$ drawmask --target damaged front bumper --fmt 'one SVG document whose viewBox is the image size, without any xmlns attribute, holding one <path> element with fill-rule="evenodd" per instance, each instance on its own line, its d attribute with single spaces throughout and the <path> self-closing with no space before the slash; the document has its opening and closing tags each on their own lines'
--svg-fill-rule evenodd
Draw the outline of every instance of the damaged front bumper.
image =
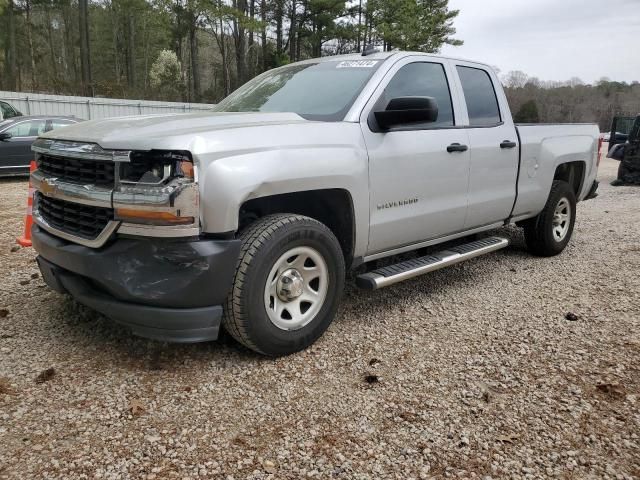
<svg viewBox="0 0 640 480">
<path fill-rule="evenodd" d="M 81 303 L 128 327 L 137 335 L 158 340 L 176 342 L 197 342 L 217 339 L 222 316 L 223 304 L 230 289 L 240 248 L 239 240 L 119 238 L 100 249 L 95 249 L 58 238 L 35 225 L 32 234 L 34 247 L 39 253 L 38 262 L 44 279 L 49 286 L 59 292 L 69 294 Z"/>
</svg>

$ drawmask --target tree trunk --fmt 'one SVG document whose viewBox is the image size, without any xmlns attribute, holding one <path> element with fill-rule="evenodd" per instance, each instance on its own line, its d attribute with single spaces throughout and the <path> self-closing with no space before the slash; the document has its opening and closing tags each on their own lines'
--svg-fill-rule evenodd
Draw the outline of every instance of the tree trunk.
<svg viewBox="0 0 640 480">
<path fill-rule="evenodd" d="M 262 54 L 262 71 L 266 71 L 268 63 L 267 62 L 267 52 L 268 52 L 266 28 L 266 12 L 267 14 L 266 0 L 261 0 L 261 8 L 260 6 L 261 13 L 261 17 L 262 27 L 261 32 Z"/>
<path fill-rule="evenodd" d="M 53 37 L 53 31 L 50 8 L 49 4 L 45 4 L 46 15 L 47 25 L 47 33 L 50 53 L 50 57 L 53 75 L 53 80 L 55 92 L 53 93 L 57 93 L 56 85 L 59 79 L 58 72 L 57 62 L 55 52 L 55 47 L 56 43 Z"/>
<path fill-rule="evenodd" d="M 128 79 L 128 86 L 130 89 L 134 89 L 136 85 L 136 66 L 135 57 L 136 59 L 135 50 L 135 17 L 132 12 L 129 12 L 128 31 L 127 53 Z"/>
<path fill-rule="evenodd" d="M 247 74 L 247 78 L 251 78 L 256 75 L 257 67 L 256 69 L 257 61 L 257 54 L 254 48 L 255 40 L 255 33 L 253 23 L 255 19 L 255 0 L 249 0 L 248 15 L 250 22 L 250 28 L 248 32 L 247 47 L 248 65 Z"/>
<path fill-rule="evenodd" d="M 313 29 L 314 34 L 312 38 L 312 57 L 321 57 L 322 39 L 322 26 L 317 24 L 314 20 Z"/>
<path fill-rule="evenodd" d="M 115 78 L 117 84 L 120 84 L 121 76 L 120 56 L 118 39 L 119 37 L 119 23 L 118 13 L 115 8 L 112 2 L 110 8 L 110 12 L 112 28 L 113 61 L 114 74 Z"/>
<path fill-rule="evenodd" d="M 72 26 L 74 23 L 72 16 L 70 1 L 66 0 L 63 4 L 64 36 L 64 49 L 63 53 L 65 65 L 66 78 L 77 90 L 78 72 L 76 59 L 76 55 L 74 54 L 75 44 L 73 37 L 73 33 Z"/>
<path fill-rule="evenodd" d="M 302 0 L 303 9 L 302 14 L 297 17 L 299 18 L 297 27 L 296 50 L 295 60 L 299 61 L 301 57 L 301 49 L 302 41 L 304 30 L 304 24 L 307 20 L 308 8 L 308 0 Z"/>
<path fill-rule="evenodd" d="M 176 19 L 176 25 L 174 30 L 175 34 L 175 39 L 174 37 L 175 45 L 175 52 L 179 62 L 182 65 L 184 65 L 182 54 L 182 40 L 183 42 L 182 33 L 181 21 L 182 17 L 181 10 L 177 10 Z M 178 8 L 181 2 L 176 1 L 176 8 Z"/>
<path fill-rule="evenodd" d="M 237 86 L 242 85 L 246 80 L 246 32 L 242 22 L 235 18 L 233 22 L 236 60 L 237 82 Z M 239 16 L 244 16 L 246 13 L 246 6 L 247 8 L 246 0 L 236 0 L 235 3 Z"/>
<path fill-rule="evenodd" d="M 255 0 L 250 0 L 249 5 L 249 17 L 253 23 L 255 17 Z M 253 28 L 252 28 L 249 33 L 248 42 L 249 52 L 254 43 L 254 32 Z"/>
<path fill-rule="evenodd" d="M 17 90 L 16 79 L 17 64 L 16 51 L 16 35 L 13 0 L 9 0 L 7 8 L 7 27 L 8 39 L 6 51 L 5 68 L 7 82 L 6 84 L 8 89 L 12 91 Z"/>
<path fill-rule="evenodd" d="M 146 97 L 148 91 L 149 55 L 149 37 L 148 18 L 146 14 L 143 23 L 143 49 L 144 67 L 143 90 L 146 99 Z"/>
<path fill-rule="evenodd" d="M 85 95 L 89 96 L 93 96 L 93 88 L 91 74 L 90 52 L 89 35 L 89 27 L 88 0 L 79 0 L 79 21 L 80 43 L 81 68 L 82 82 L 82 88 Z"/>
<path fill-rule="evenodd" d="M 223 90 L 224 98 L 230 93 L 230 81 L 228 68 L 227 51 L 225 40 L 224 24 L 222 18 L 219 18 L 219 26 L 220 30 L 219 34 L 215 34 L 216 41 L 217 41 L 221 56 L 222 64 Z"/>
<path fill-rule="evenodd" d="M 33 43 L 32 27 L 31 16 L 31 12 L 32 8 L 30 0 L 25 1 L 26 27 L 26 31 L 29 51 L 31 70 L 31 89 L 35 91 L 37 88 L 37 77 L 35 59 L 35 55 Z"/>
<path fill-rule="evenodd" d="M 200 100 L 201 85 L 199 72 L 198 55 L 197 24 L 196 23 L 197 17 L 194 13 L 190 28 L 189 34 L 191 67 L 193 82 L 193 100 L 197 102 Z"/>
<path fill-rule="evenodd" d="M 297 5 L 296 0 L 291 0 L 290 24 L 289 33 L 289 57 L 291 61 L 295 61 L 296 43 L 296 11 Z"/>
<path fill-rule="evenodd" d="M 276 0 L 275 18 L 276 22 L 276 54 L 279 58 L 282 54 L 283 40 L 283 15 L 282 0 Z"/>
<path fill-rule="evenodd" d="M 361 41 L 362 31 L 361 33 L 362 25 L 362 0 L 359 0 L 358 15 L 358 20 L 357 41 L 357 53 L 361 52 Z"/>
</svg>

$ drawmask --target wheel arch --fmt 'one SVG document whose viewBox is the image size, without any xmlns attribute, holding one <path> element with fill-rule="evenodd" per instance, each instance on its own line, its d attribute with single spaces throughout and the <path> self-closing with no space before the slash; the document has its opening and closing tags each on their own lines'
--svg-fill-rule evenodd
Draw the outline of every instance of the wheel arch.
<svg viewBox="0 0 640 480">
<path fill-rule="evenodd" d="M 578 161 L 572 161 L 559 164 L 555 169 L 553 180 L 561 180 L 567 182 L 572 188 L 578 199 L 583 188 L 586 174 L 586 162 L 580 160 Z"/>
<path fill-rule="evenodd" d="M 352 196 L 348 190 L 339 188 L 328 188 L 263 196 L 245 201 L 240 207 L 238 221 L 239 231 L 261 217 L 276 213 L 289 213 L 307 216 L 321 222 L 331 230 L 338 240 L 342 249 L 346 265 L 350 266 L 353 262 L 354 254 L 356 229 L 354 204 Z"/>
</svg>

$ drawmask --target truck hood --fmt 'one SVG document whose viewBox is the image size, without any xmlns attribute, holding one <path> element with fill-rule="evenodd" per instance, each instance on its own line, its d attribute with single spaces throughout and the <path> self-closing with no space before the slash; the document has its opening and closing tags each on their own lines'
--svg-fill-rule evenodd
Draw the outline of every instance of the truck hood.
<svg viewBox="0 0 640 480">
<path fill-rule="evenodd" d="M 249 112 L 245 113 L 206 112 L 193 114 L 169 114 L 122 117 L 88 121 L 46 133 L 41 137 L 63 140 L 92 143 L 96 143 L 105 149 L 144 150 L 157 149 L 177 149 L 192 150 L 194 139 L 208 139 L 218 131 L 222 130 L 268 126 L 274 127 L 287 125 L 311 123 L 294 113 L 275 113 Z"/>
</svg>

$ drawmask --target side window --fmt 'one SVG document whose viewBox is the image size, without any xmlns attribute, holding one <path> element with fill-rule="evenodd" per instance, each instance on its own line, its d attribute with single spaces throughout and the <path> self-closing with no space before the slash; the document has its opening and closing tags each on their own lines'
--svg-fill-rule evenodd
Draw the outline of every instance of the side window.
<svg viewBox="0 0 640 480">
<path fill-rule="evenodd" d="M 0 103 L 0 119 L 7 119 L 11 118 L 15 116 L 15 113 L 13 109 L 7 103 L 1 102 Z"/>
<path fill-rule="evenodd" d="M 442 127 L 454 125 L 454 117 L 451 96 L 446 75 L 443 65 L 437 63 L 418 62 L 405 65 L 398 70 L 385 89 L 385 97 L 389 100 L 396 97 L 413 96 L 425 96 L 432 97 L 436 100 L 438 107 L 438 118 L 436 122 L 425 124 L 425 127 Z"/>
<path fill-rule="evenodd" d="M 501 119 L 498 102 L 493 84 L 489 75 L 486 71 L 476 68 L 458 66 L 457 69 L 463 89 L 469 117 L 470 126 L 490 126 L 499 124 Z"/>
<path fill-rule="evenodd" d="M 34 137 L 43 134 L 45 130 L 45 120 L 32 120 L 30 121 L 24 121 L 9 128 L 4 132 L 10 133 L 14 137 Z"/>
<path fill-rule="evenodd" d="M 58 119 L 54 119 L 47 122 L 47 131 L 49 131 L 64 127 L 72 124 L 76 122 L 73 122 L 68 120 Z"/>
</svg>

